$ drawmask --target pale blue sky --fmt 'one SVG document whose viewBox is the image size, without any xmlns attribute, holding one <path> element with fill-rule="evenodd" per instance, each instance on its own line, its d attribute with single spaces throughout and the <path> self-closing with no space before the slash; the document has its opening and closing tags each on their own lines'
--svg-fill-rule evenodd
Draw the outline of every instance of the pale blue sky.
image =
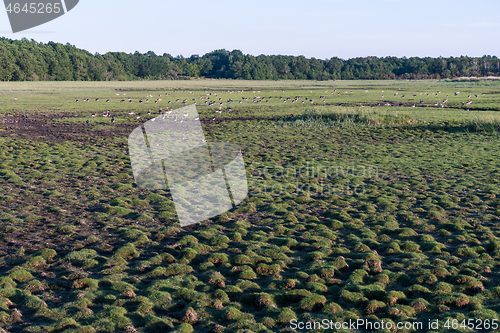
<svg viewBox="0 0 500 333">
<path fill-rule="evenodd" d="M 11 32 L 6 11 L 0 11 L 0 35 L 12 39 L 31 38 L 43 42 L 53 41 L 72 44 L 92 52 L 122 51 L 129 53 L 136 51 L 143 53 L 151 50 L 158 54 L 168 53 L 187 57 L 193 54 L 203 54 L 218 49 L 240 49 L 243 53 L 256 55 L 263 54 L 301 55 L 325 59 L 335 56 L 346 58 L 370 56 L 430 56 L 434 57 L 500 55 L 500 0 L 465 1 L 461 0 L 424 0 L 420 1 L 404 0 L 311 0 L 305 1 L 289 0 L 285 1 L 279 0 L 230 1 L 226 0 L 202 1 L 198 0 L 188 1 L 171 0 L 117 1 L 80 0 L 79 4 L 64 16 L 38 27 L 15 34 Z"/>
</svg>

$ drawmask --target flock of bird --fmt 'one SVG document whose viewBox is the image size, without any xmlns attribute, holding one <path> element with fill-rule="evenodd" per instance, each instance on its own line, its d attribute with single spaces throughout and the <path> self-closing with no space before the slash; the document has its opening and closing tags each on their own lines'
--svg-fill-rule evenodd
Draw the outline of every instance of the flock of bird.
<svg viewBox="0 0 500 333">
<path fill-rule="evenodd" d="M 240 104 L 251 101 L 256 104 L 273 102 L 280 103 L 288 103 L 315 104 L 314 99 L 309 97 L 295 96 L 290 97 L 276 96 L 263 97 L 259 96 L 260 91 L 253 91 L 253 98 L 246 95 L 234 100 L 231 98 L 223 98 L 219 96 L 217 92 L 205 90 L 205 94 L 195 98 L 185 98 L 182 100 L 179 98 L 166 101 L 167 104 L 180 103 L 184 105 L 190 104 L 207 106 L 212 107 L 214 106 L 219 108 L 214 112 L 220 115 L 224 112 L 230 112 L 234 109 L 230 106 L 236 103 Z M 391 102 L 380 102 L 375 104 L 368 104 L 372 108 L 379 106 L 407 106 L 416 107 L 417 103 L 404 104 Z M 436 92 L 429 92 L 411 93 L 411 97 L 424 96 L 428 97 L 433 96 L 437 97 L 441 94 L 441 90 Z M 153 95 L 148 94 L 143 98 L 134 99 L 141 104 L 150 102 L 149 98 L 153 98 Z M 434 106 L 443 108 L 448 101 L 449 95 L 445 96 L 447 97 L 440 102 L 433 103 Z M 164 114 L 163 118 L 171 113 L 173 110 L 167 107 L 165 111 L 161 107 L 158 111 L 158 114 Z M 229 90 L 221 92 L 231 94 L 248 93 L 250 91 L 238 90 Z M 115 118 L 107 110 L 102 117 L 111 119 L 111 123 L 115 123 Z M 327 103 L 327 96 L 328 90 L 325 90 L 325 95 L 318 96 L 323 105 Z M 468 93 L 468 102 L 462 102 L 462 105 L 468 105 L 472 104 L 472 94 Z M 421 99 L 418 104 L 422 106 L 432 106 L 432 104 Z M 135 112 L 129 112 L 128 115 L 133 116 L 138 120 L 142 118 L 141 114 L 135 114 Z M 132 103 L 135 101 L 130 97 L 124 98 L 119 101 Z M 81 102 L 90 102 L 90 98 L 76 99 L 76 103 Z M 335 89 L 329 94 L 340 96 L 342 92 Z M 162 101 L 160 93 L 153 103 L 157 104 Z M 353 90 L 345 90 L 343 94 L 352 94 Z M 369 106 L 359 102 L 360 107 Z M 398 97 L 399 92 L 395 92 L 393 97 Z M 453 95 L 457 96 L 461 93 L 458 91 Z M 402 99 L 407 98 L 406 94 L 401 96 Z M 100 98 L 95 98 L 94 101 L 99 102 Z M 111 97 L 105 101 L 111 103 Z M 342 102 L 337 104 L 339 107 L 343 106 Z M 92 113 L 92 118 L 96 117 L 96 113 Z M 146 114 L 151 115 L 151 108 Z M 86 124 L 90 124 L 90 120 L 86 120 Z M 118 92 L 115 96 L 121 96 Z M 478 93 L 474 97 L 479 98 Z M 211 120 L 217 120 L 214 116 Z M 188 93 L 194 94 L 193 90 Z M 165 92 L 164 96 L 170 95 Z M 179 92 L 175 89 L 173 93 Z M 385 98 L 382 93 L 381 98 Z M 314 93 L 311 89 L 310 93 Z M 125 92 L 122 96 L 126 96 Z"/>
</svg>

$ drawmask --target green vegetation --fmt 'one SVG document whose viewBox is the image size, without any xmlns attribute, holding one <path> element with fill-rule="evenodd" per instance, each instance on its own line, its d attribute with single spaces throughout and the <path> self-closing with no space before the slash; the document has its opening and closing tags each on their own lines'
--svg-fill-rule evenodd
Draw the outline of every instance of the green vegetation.
<svg viewBox="0 0 500 333">
<path fill-rule="evenodd" d="M 499 125 L 500 83 L 492 81 L 466 82 L 440 81 L 287 81 L 167 80 L 138 82 L 20 82 L 0 84 L 0 307 L 0 330 L 14 332 L 288 332 L 291 319 L 303 321 L 329 319 L 337 322 L 360 318 L 395 322 L 458 319 L 498 319 L 500 236 Z M 143 122 L 159 115 L 159 109 L 178 108 L 195 98 L 207 141 L 238 143 L 243 151 L 250 194 L 240 205 L 221 215 L 182 229 L 177 220 L 175 206 L 168 190 L 145 190 L 135 184 L 128 155 L 127 136 Z M 116 123 L 101 114 L 111 111 Z"/>
<path fill-rule="evenodd" d="M 89 52 L 68 44 L 50 42 L 46 44 L 27 39 L 13 40 L 4 37 L 0 39 L 0 61 L 2 65 L 0 72 L 0 81 L 97 81 L 147 79 L 186 79 L 199 77 L 253 80 L 332 80 L 375 79 L 432 79 L 489 76 L 500 76 L 500 60 L 495 56 L 448 58 L 432 58 L 362 57 L 345 60 L 336 57 L 326 60 L 312 58 L 308 59 L 303 56 L 263 55 L 245 55 L 239 50 L 228 51 L 223 49 L 213 51 L 202 56 L 194 55 L 187 58 L 181 56 L 175 57 L 169 54 L 157 55 L 153 52 L 128 54 L 121 52 L 109 52 L 103 55 L 99 54 L 93 55 Z"/>
</svg>

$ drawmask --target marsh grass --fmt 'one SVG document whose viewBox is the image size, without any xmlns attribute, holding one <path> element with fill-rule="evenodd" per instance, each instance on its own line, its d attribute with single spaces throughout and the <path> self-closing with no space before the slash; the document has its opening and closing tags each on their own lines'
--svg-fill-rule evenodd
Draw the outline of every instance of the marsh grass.
<svg viewBox="0 0 500 333">
<path fill-rule="evenodd" d="M 214 81 L 157 82 L 61 83 L 2 83 L 0 98 L 0 186 L 0 326 L 7 331 L 92 332 L 96 331 L 157 332 L 180 330 L 208 332 L 286 331 L 292 318 L 306 321 L 327 313 L 335 321 L 368 317 L 394 321 L 438 319 L 442 321 L 450 317 L 497 318 L 500 291 L 497 270 L 500 251 L 498 158 L 500 154 L 497 113 L 500 103 L 500 82 L 483 82 L 405 81 L 294 82 Z M 128 131 L 158 113 L 144 116 L 153 105 L 119 102 L 125 93 L 136 100 L 150 94 L 172 100 L 171 109 L 183 105 L 179 100 L 196 98 L 206 140 L 237 143 L 242 147 L 249 180 L 250 195 L 235 209 L 218 217 L 184 228 L 179 226 L 172 198 L 168 191 L 140 189 L 135 185 L 127 149 Z M 280 167 L 300 169 L 308 164 L 318 166 L 377 166 L 378 174 L 365 177 L 342 174 L 316 176 L 279 174 Z M 263 192 L 276 185 L 293 184 L 297 179 L 316 190 L 322 181 L 329 185 L 363 185 L 367 191 L 358 196 L 344 193 Z M 79 134 L 64 140 L 45 134 L 20 138 L 13 113 L 33 118 L 29 132 L 47 125 L 57 131 L 69 129 Z M 213 93 L 223 100 L 249 98 L 231 105 L 233 111 L 214 114 L 218 107 L 203 105 L 199 98 Z M 110 108 L 118 119 L 108 132 L 95 130 L 106 118 L 94 118 L 89 127 L 84 122 L 94 111 L 98 116 Z M 112 96 L 110 103 L 75 103 L 75 98 Z M 433 107 L 447 95 L 451 97 L 445 108 Z M 466 112 L 467 93 L 478 95 Z M 303 98 L 294 104 L 279 99 L 296 96 Z M 301 102 L 307 97 L 316 101 L 306 108 Z M 260 102 L 253 101 L 254 94 L 272 100 Z M 141 121 L 129 116 L 129 112 L 142 113 Z M 161 91 L 177 86 L 191 90 Z M 263 180 L 266 186 L 253 185 Z"/>
<path fill-rule="evenodd" d="M 500 116 L 487 115 L 489 116 L 477 116 L 473 119 L 469 120 L 466 128 L 470 131 L 476 132 L 493 133 L 500 133 Z"/>
<path fill-rule="evenodd" d="M 306 109 L 300 117 L 291 117 L 287 119 L 280 119 L 275 121 L 276 126 L 286 127 L 290 126 L 295 127 L 309 127 L 313 128 L 336 127 L 357 127 L 365 125 L 367 126 L 372 125 L 391 126 L 405 124 L 409 124 L 416 121 L 414 117 L 407 112 L 401 111 L 374 111 L 350 108 L 337 108 L 330 109 Z"/>
</svg>

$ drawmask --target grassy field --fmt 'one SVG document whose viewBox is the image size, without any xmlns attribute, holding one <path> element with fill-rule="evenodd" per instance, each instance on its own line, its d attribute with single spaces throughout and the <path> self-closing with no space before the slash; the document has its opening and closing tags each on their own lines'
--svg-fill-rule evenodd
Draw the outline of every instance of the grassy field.
<svg viewBox="0 0 500 333">
<path fill-rule="evenodd" d="M 500 229 L 498 225 L 500 213 L 500 81 L 263 81 L 193 80 L 183 81 L 0 83 L 0 326 L 0 332 L 291 332 L 326 319 L 336 324 L 362 319 L 387 325 L 377 332 L 460 332 L 499 331 L 500 307 Z M 180 227 L 169 191 L 139 189 L 134 181 L 128 153 L 128 134 L 142 123 L 164 111 L 196 103 L 207 141 L 236 143 L 242 148 L 250 194 L 237 208 L 199 224 Z M 323 327 L 309 331 L 355 332 L 363 329 Z"/>
</svg>

